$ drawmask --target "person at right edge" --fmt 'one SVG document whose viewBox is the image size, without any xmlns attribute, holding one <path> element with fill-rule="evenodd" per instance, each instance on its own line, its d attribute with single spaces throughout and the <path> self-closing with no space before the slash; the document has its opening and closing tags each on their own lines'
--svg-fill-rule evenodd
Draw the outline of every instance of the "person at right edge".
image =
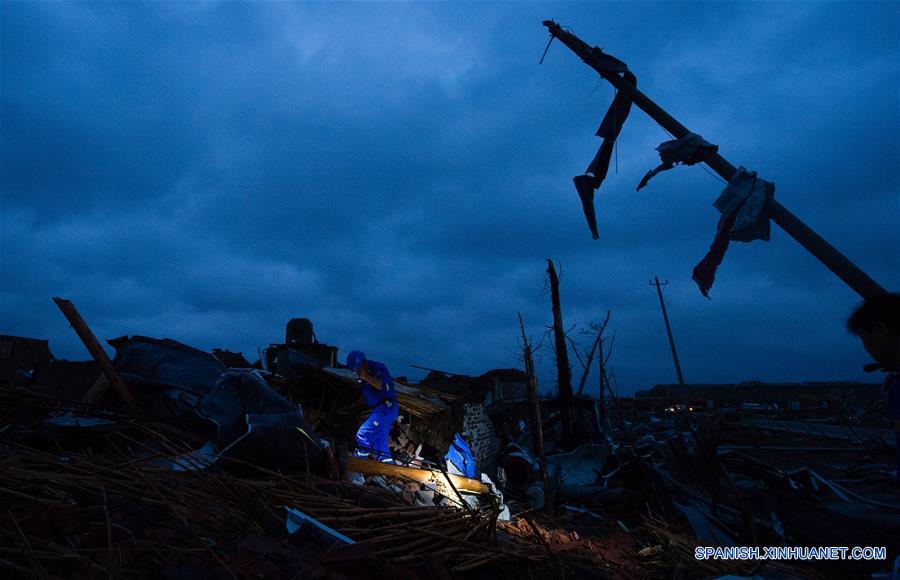
<svg viewBox="0 0 900 580">
<path fill-rule="evenodd" d="M 850 332 L 860 338 L 865 349 L 873 358 L 878 367 L 889 373 L 885 379 L 884 386 L 887 396 L 885 412 L 888 420 L 892 425 L 896 440 L 896 481 L 900 484 L 900 293 L 887 293 L 869 299 L 852 314 L 847 322 L 847 327 Z"/>
</svg>

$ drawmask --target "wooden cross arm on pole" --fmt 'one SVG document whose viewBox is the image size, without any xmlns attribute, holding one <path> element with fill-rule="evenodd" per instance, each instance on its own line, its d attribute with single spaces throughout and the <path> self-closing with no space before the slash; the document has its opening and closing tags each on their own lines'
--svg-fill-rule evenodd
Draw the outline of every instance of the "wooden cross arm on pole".
<svg viewBox="0 0 900 580">
<path fill-rule="evenodd" d="M 850 260 L 775 199 L 770 199 L 767 208 L 770 219 L 787 233 L 862 297 L 866 299 L 886 293 L 886 290 Z M 589 46 L 575 35 L 565 30 L 559 24 L 547 19 L 542 24 L 547 27 L 553 37 L 557 38 L 599 74 L 632 100 L 636 105 L 676 138 L 684 138 L 690 131 L 633 85 L 617 73 L 602 66 L 602 51 L 598 48 Z M 736 172 L 736 168 L 718 153 L 709 153 L 703 161 L 726 181 L 730 181 Z"/>
<path fill-rule="evenodd" d="M 67 319 L 93 358 L 100 366 L 109 383 L 113 385 L 122 401 L 130 408 L 135 408 L 132 395 L 128 386 L 117 372 L 108 356 L 96 338 L 71 301 L 55 297 L 52 299 Z M 98 396 L 103 393 L 93 393 Z"/>
</svg>

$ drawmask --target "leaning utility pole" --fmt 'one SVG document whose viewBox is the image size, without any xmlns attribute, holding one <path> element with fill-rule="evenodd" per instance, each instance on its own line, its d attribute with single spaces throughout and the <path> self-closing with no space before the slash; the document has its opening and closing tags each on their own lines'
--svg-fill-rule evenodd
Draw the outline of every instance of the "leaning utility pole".
<svg viewBox="0 0 900 580">
<path fill-rule="evenodd" d="M 561 439 L 564 445 L 569 445 L 572 441 L 574 434 L 574 427 L 572 413 L 572 403 L 573 397 L 571 381 L 571 375 L 560 303 L 559 281 L 552 259 L 547 259 L 548 266 L 547 271 L 550 283 L 553 319 L 553 328 L 557 365 L 559 398 L 562 424 Z"/>
<path fill-rule="evenodd" d="M 664 301 L 663 295 L 661 291 L 661 286 L 668 284 L 668 281 L 661 283 L 655 275 L 653 282 L 649 284 L 656 287 L 659 299 L 666 330 L 671 350 L 679 384 L 681 385 L 685 384 L 676 350 L 675 344 Z"/>
<path fill-rule="evenodd" d="M 767 201 L 767 211 L 769 218 L 792 237 L 863 298 L 868 298 L 886 293 L 886 290 L 774 198 Z M 589 45 L 551 20 L 544 20 L 543 25 L 547 27 L 552 38 L 558 38 L 588 65 L 677 139 L 688 137 L 690 131 L 640 91 L 621 71 L 610 68 L 607 55 L 600 49 Z M 711 152 L 702 160 L 726 181 L 731 181 L 737 171 L 732 164 L 716 152 Z"/>
</svg>

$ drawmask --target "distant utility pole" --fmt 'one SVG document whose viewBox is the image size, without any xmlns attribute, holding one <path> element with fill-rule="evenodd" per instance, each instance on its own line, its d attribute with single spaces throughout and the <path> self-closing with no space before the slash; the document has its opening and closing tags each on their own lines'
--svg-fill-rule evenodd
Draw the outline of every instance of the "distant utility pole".
<svg viewBox="0 0 900 580">
<path fill-rule="evenodd" d="M 661 288 L 661 286 L 668 284 L 668 281 L 661 283 L 656 275 L 653 282 L 649 284 L 656 287 L 659 299 L 667 333 L 671 349 L 678 380 L 680 385 L 685 385 L 673 337 Z"/>
</svg>

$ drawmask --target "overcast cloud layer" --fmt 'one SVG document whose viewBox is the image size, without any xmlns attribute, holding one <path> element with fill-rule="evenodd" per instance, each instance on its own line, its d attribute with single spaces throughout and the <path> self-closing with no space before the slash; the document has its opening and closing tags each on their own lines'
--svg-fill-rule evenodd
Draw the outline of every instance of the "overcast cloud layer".
<svg viewBox="0 0 900 580">
<path fill-rule="evenodd" d="M 540 21 L 550 17 L 629 64 L 643 91 L 695 132 L 718 144 L 724 157 L 777 183 L 777 198 L 887 288 L 900 290 L 900 3 L 304 4 L 270 3 L 2 3 L 0 333 L 46 338 L 57 358 L 84 359 L 88 355 L 49 297 L 71 298 L 101 339 L 130 334 L 169 337 L 200 348 L 225 347 L 256 358 L 256 346 L 283 341 L 284 324 L 291 317 L 311 317 L 320 340 L 385 361 L 396 375 L 422 376 L 410 363 L 476 375 L 490 368 L 519 366 L 516 312 L 522 312 L 532 339 L 539 342 L 550 317 L 544 258 L 561 262 L 563 310 L 567 326 L 597 321 L 610 309 L 616 338 L 613 366 L 623 392 L 676 380 L 655 292 L 647 283 L 655 274 L 668 281 L 666 300 L 687 382 L 875 380 L 858 370 L 868 359 L 843 324 L 860 298 L 776 226 L 771 243 L 733 244 L 707 301 L 689 278 L 713 237 L 718 213 L 710 206 L 723 184 L 696 166 L 660 174 L 641 193 L 633 191 L 644 172 L 658 163 L 654 147 L 668 135 L 636 108 L 621 134 L 615 163 L 598 197 L 599 241 L 592 241 L 570 178 L 584 170 L 600 143 L 594 135 L 613 90 L 560 43 L 554 43 L 542 67 L 537 64 L 548 37 Z M 543 388 L 554 386 L 548 341 L 540 363 Z"/>
</svg>

